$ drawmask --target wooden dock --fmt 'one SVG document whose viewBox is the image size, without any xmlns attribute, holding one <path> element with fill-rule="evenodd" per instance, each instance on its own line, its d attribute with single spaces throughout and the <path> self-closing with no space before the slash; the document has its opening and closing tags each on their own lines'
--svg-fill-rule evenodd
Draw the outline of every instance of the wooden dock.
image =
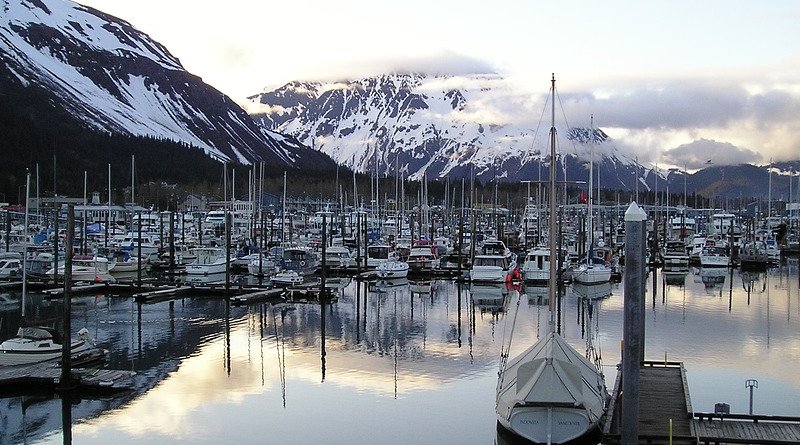
<svg viewBox="0 0 800 445">
<path fill-rule="evenodd" d="M 62 370 L 57 359 L 43 362 L 22 365 L 0 366 L 0 393 L 19 392 L 29 388 L 37 390 L 55 390 L 60 388 L 61 384 Z M 73 380 L 74 388 L 79 391 L 108 392 L 123 391 L 133 389 L 134 371 L 109 370 L 80 367 L 72 368 L 71 376 Z M 95 351 L 83 354 L 75 354 L 72 358 L 77 366 L 84 366 L 102 360 L 105 356 L 105 351 L 95 350 Z"/>
<path fill-rule="evenodd" d="M 639 443 L 668 444 L 670 435 L 669 422 L 672 418 L 672 444 L 697 444 L 696 437 L 691 432 L 691 407 L 684 367 L 680 362 L 645 362 L 640 369 L 639 434 Z M 609 417 L 605 426 L 603 443 L 612 444 L 621 443 L 620 430 L 622 375 L 621 369 L 618 374 L 609 410 Z"/>
<path fill-rule="evenodd" d="M 255 304 L 278 298 L 285 293 L 285 289 L 277 288 L 278 289 L 273 289 L 257 291 L 231 297 L 230 298 L 231 303 L 235 305 L 244 305 Z"/>
<path fill-rule="evenodd" d="M 183 287 L 168 287 L 132 295 L 135 301 L 141 303 L 150 303 L 168 300 L 175 298 L 181 295 L 187 294 L 194 289 L 188 285 Z"/>
<path fill-rule="evenodd" d="M 693 413 L 685 371 L 682 362 L 648 362 L 640 368 L 640 388 L 638 435 L 639 443 L 654 444 L 800 444 L 800 417 L 774 416 L 754 416 L 734 414 Z M 621 444 L 621 408 L 622 371 L 618 373 L 603 433 L 603 444 Z M 670 432 L 670 419 L 673 427 Z"/>
<path fill-rule="evenodd" d="M 800 444 L 800 417 L 707 413 L 695 413 L 692 425 L 700 443 L 705 444 L 729 443 L 790 444 Z"/>
</svg>

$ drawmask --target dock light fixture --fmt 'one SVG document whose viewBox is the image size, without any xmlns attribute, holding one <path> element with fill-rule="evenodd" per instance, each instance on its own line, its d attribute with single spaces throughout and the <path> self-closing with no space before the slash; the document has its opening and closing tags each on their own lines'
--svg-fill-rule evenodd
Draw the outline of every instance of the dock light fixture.
<svg viewBox="0 0 800 445">
<path fill-rule="evenodd" d="M 753 392 L 754 388 L 758 388 L 758 381 L 755 379 L 747 379 L 745 383 L 745 387 L 750 389 L 749 390 L 749 414 L 753 416 Z"/>
</svg>

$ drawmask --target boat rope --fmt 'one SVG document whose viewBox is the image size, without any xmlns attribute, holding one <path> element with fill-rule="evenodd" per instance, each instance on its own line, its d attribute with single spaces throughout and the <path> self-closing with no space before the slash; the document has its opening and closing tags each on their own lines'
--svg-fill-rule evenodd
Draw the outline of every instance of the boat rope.
<svg viewBox="0 0 800 445">
<path fill-rule="evenodd" d="M 508 358 L 513 338 L 514 330 L 518 314 L 519 314 L 519 308 L 521 299 L 521 295 L 519 292 L 515 292 L 517 295 L 517 300 L 516 309 L 512 320 L 507 347 L 503 352 L 503 348 L 505 344 L 505 339 L 508 325 L 504 325 L 503 338 L 501 344 L 501 351 L 500 364 L 498 374 L 501 378 L 501 382 L 500 386 L 502 387 L 502 378 Z"/>
</svg>

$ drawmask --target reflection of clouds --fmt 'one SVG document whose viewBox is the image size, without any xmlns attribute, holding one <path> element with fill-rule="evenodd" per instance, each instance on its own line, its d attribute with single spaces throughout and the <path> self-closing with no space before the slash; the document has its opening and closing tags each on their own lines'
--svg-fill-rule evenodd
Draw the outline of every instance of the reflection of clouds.
<svg viewBox="0 0 800 445">
<path fill-rule="evenodd" d="M 470 335 L 468 293 L 461 292 L 462 342 L 460 348 L 453 336 L 458 324 L 458 296 L 452 284 L 439 283 L 432 287 L 431 295 L 411 297 L 408 286 L 371 301 L 367 315 L 368 323 L 358 344 L 354 338 L 355 308 L 352 301 L 353 287 L 349 287 L 337 306 L 336 316 L 328 319 L 330 324 L 336 320 L 348 321 L 339 335 L 328 329 L 325 341 L 325 383 L 357 392 L 388 396 L 441 389 L 442 385 L 485 372 L 495 366 L 499 348 L 493 333 L 497 320 L 477 318 L 475 332 Z M 230 376 L 226 370 L 226 342 L 223 334 L 200 346 L 196 353 L 183 359 L 176 370 L 150 390 L 119 410 L 105 412 L 98 418 L 75 426 L 76 433 L 90 434 L 109 425 L 134 437 L 161 434 L 175 439 L 190 440 L 204 435 L 210 426 L 200 423 L 194 414 L 210 405 L 240 405 L 247 396 L 280 392 L 282 371 L 278 357 L 285 361 L 287 386 L 306 387 L 319 384 L 322 376 L 319 337 L 319 306 L 298 305 L 282 321 L 269 310 L 265 325 L 260 326 L 258 313 L 247 314 L 248 318 L 232 321 L 230 337 Z M 268 334 L 262 339 L 258 333 L 260 327 Z M 276 342 L 275 331 L 276 317 L 278 337 Z M 401 327 L 406 330 L 397 335 Z"/>
</svg>

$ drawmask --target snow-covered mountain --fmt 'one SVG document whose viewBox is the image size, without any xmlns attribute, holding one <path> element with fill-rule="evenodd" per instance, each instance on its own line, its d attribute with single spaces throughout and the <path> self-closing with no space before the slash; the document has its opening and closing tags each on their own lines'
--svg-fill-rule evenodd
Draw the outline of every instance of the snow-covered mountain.
<svg viewBox="0 0 800 445">
<path fill-rule="evenodd" d="M 260 128 L 245 111 L 224 95 L 184 69 L 180 62 L 164 47 L 122 20 L 67 0 L 0 0 L 0 51 L 2 88 L 45 91 L 52 103 L 65 110 L 85 128 L 115 134 L 146 136 L 173 140 L 199 147 L 213 158 L 246 164 L 262 160 L 273 166 L 315 167 L 334 166 L 330 159 L 304 146 L 294 139 Z"/>
<path fill-rule="evenodd" d="M 268 129 L 292 135 L 305 144 L 326 153 L 338 163 L 362 172 L 394 173 L 395 169 L 405 172 L 410 178 L 470 177 L 473 173 L 479 180 L 534 180 L 547 177 L 549 122 L 537 124 L 536 117 L 519 115 L 530 107 L 520 102 L 526 98 L 503 89 L 503 79 L 496 75 L 434 76 L 413 73 L 384 75 L 345 82 L 291 82 L 277 89 L 251 96 L 255 119 Z M 632 188 L 636 177 L 636 163 L 622 154 L 607 135 L 599 129 L 573 128 L 559 133 L 559 152 L 566 161 L 567 177 L 574 180 L 588 176 L 585 165 L 592 150 L 602 185 L 614 188 Z"/>
</svg>

